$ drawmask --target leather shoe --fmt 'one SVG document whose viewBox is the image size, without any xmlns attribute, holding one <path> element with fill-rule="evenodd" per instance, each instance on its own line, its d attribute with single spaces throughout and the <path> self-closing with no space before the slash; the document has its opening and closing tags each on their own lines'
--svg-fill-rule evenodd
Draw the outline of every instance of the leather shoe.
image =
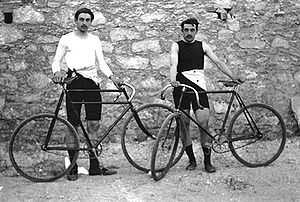
<svg viewBox="0 0 300 202">
<path fill-rule="evenodd" d="M 205 164 L 204 168 L 205 166 L 205 171 L 209 173 L 211 173 L 216 172 L 216 168 L 209 163 L 203 163 Z"/>
<path fill-rule="evenodd" d="M 78 173 L 74 174 L 68 174 L 67 176 L 67 180 L 72 181 L 76 181 L 78 178 Z"/>
<path fill-rule="evenodd" d="M 197 165 L 195 161 L 191 161 L 193 162 L 189 162 L 188 167 L 187 165 L 186 170 L 190 170 L 191 171 L 196 169 Z"/>
<path fill-rule="evenodd" d="M 72 181 L 74 181 L 78 179 L 78 172 L 77 165 L 75 165 L 71 170 L 68 174 L 67 172 L 67 180 Z"/>
<path fill-rule="evenodd" d="M 101 175 L 105 176 L 108 175 L 113 175 L 117 173 L 117 171 L 110 169 L 105 168 L 103 167 L 104 168 L 93 169 L 89 169 L 89 174 L 90 176 Z"/>
</svg>

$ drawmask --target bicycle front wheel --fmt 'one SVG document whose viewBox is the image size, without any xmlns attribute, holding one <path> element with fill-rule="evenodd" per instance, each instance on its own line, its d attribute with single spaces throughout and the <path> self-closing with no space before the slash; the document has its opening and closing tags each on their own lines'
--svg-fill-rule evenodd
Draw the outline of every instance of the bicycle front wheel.
<svg viewBox="0 0 300 202">
<path fill-rule="evenodd" d="M 184 150 L 180 150 L 179 155 L 177 155 L 177 159 L 175 161 L 174 158 L 177 150 L 178 144 L 180 141 L 181 134 L 187 134 L 183 129 L 184 125 L 182 119 L 180 118 L 180 114 L 174 113 L 169 115 L 163 123 L 159 131 L 157 138 L 153 147 L 152 155 L 151 160 L 151 175 L 153 179 L 157 181 L 163 178 L 166 174 L 171 166 L 175 165 L 182 155 Z"/>
<path fill-rule="evenodd" d="M 74 165 L 78 156 L 79 142 L 77 133 L 73 126 L 67 121 L 59 117 L 55 118 L 53 114 L 40 114 L 31 117 L 23 121 L 15 130 L 11 138 L 9 146 L 9 156 L 13 166 L 20 175 L 34 182 L 49 182 L 58 179 L 67 173 Z M 66 167 L 65 162 L 66 158 L 69 158 L 68 154 L 68 150 L 72 150 L 75 151 L 75 155 L 70 165 Z M 45 142 L 49 129 L 50 124 L 55 119 L 55 123 L 49 140 L 48 147 L 45 146 Z M 70 144 L 66 145 L 65 140 L 67 134 L 68 142 L 72 142 L 72 147 Z"/>
<path fill-rule="evenodd" d="M 156 137 L 161 126 L 163 122 L 169 114 L 173 112 L 173 108 L 163 104 L 156 103 L 152 104 L 146 104 L 139 107 L 133 112 L 131 114 L 125 122 L 121 139 L 121 143 L 123 152 L 129 163 L 137 169 L 146 172 L 150 172 L 150 167 L 151 153 Z"/>
<path fill-rule="evenodd" d="M 232 119 L 229 128 L 229 147 L 232 153 L 235 158 L 246 166 L 251 167 L 267 166 L 268 165 L 277 159 L 283 150 L 286 140 L 286 130 L 284 122 L 282 118 L 278 112 L 270 106 L 264 104 L 256 103 L 247 106 L 239 110 Z"/>
</svg>

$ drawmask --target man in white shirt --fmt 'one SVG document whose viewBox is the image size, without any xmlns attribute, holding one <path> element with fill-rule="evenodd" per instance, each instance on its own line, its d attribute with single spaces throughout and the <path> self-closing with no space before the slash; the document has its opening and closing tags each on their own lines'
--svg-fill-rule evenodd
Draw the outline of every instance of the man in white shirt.
<svg viewBox="0 0 300 202">
<path fill-rule="evenodd" d="M 68 76 L 70 76 L 74 70 L 79 74 L 79 77 L 67 85 L 67 89 L 99 89 L 99 83 L 100 79 L 97 73 L 99 69 L 117 85 L 119 83 L 118 79 L 114 76 L 111 70 L 105 62 L 100 41 L 98 37 L 88 32 L 88 30 L 94 18 L 94 15 L 90 9 L 82 8 L 75 13 L 75 18 L 76 30 L 67 34 L 62 36 L 59 42 L 52 66 L 53 75 L 53 80 L 56 82 L 60 82 L 66 77 L 66 73 L 62 71 L 61 64 L 64 58 L 68 68 Z M 71 101 L 80 102 L 84 101 L 91 102 L 101 102 L 101 94 L 98 92 L 84 91 L 86 92 L 70 92 L 66 99 L 67 117 L 74 127 L 77 129 L 79 125 L 78 114 L 80 118 L 81 106 L 83 104 L 73 104 L 73 110 Z M 99 127 L 99 121 L 101 117 L 101 104 L 85 104 L 86 117 L 87 121 L 87 129 L 90 135 L 95 135 Z M 90 162 L 89 175 L 108 175 L 115 174 L 116 171 L 105 168 L 100 168 L 99 161 L 93 153 L 90 153 Z M 67 180 L 78 180 L 78 166 L 76 164 L 67 176 Z M 73 145 L 67 134 L 66 141 L 67 145 Z M 70 150 L 69 155 L 71 161 L 75 152 Z"/>
</svg>

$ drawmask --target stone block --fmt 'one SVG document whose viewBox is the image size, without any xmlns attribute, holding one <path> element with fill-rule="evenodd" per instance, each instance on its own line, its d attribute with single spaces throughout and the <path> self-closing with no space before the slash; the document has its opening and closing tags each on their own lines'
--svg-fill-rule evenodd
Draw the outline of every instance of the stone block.
<svg viewBox="0 0 300 202">
<path fill-rule="evenodd" d="M 11 43 L 24 38 L 24 34 L 23 31 L 20 30 L 15 27 L 11 26 L 9 26 L 3 25 L 5 26 L 0 26 L 0 45 L 2 45 L 6 44 Z"/>
<path fill-rule="evenodd" d="M 119 63 L 120 63 L 122 68 L 127 69 L 145 69 L 147 68 L 149 63 L 149 59 L 147 58 L 139 57 L 141 56 L 129 57 L 117 56 L 116 58 Z"/>
<path fill-rule="evenodd" d="M 2 73 L 1 75 L 0 73 L 0 86 L 4 86 L 8 88 L 16 89 L 18 86 L 18 81 L 16 77 L 11 74 L 6 73 Z"/>
<path fill-rule="evenodd" d="M 159 42 L 159 40 L 142 40 L 144 41 L 134 42 L 132 45 L 132 51 L 135 52 L 144 52 L 149 51 L 158 53 L 161 52 L 161 48 Z"/>
<path fill-rule="evenodd" d="M 170 67 L 170 55 L 166 53 L 156 56 L 152 57 L 150 62 L 152 66 L 153 69 L 159 69 L 163 67 Z"/>
<path fill-rule="evenodd" d="M 41 73 L 34 73 L 28 77 L 27 82 L 30 87 L 34 89 L 41 89 L 45 88 L 49 84 L 50 80 L 45 74 Z"/>
<path fill-rule="evenodd" d="M 92 26 L 97 26 L 103 24 L 107 23 L 106 22 L 106 19 L 102 13 L 100 12 L 94 12 L 94 19 L 92 23 Z"/>
<path fill-rule="evenodd" d="M 43 14 L 34 10 L 31 6 L 24 6 L 26 7 L 21 7 L 15 10 L 14 13 L 14 21 L 17 23 L 27 23 L 32 24 L 43 23 L 45 20 L 45 18 Z"/>
<path fill-rule="evenodd" d="M 298 84 L 299 86 L 300 84 L 300 71 L 298 71 L 294 74 L 294 78 L 295 80 Z"/>
<path fill-rule="evenodd" d="M 114 48 L 114 46 L 108 41 L 101 41 L 103 51 L 107 53 L 112 53 Z"/>
<path fill-rule="evenodd" d="M 118 42 L 123 40 L 127 40 L 140 39 L 141 37 L 139 33 L 128 29 L 120 28 L 114 28 L 110 33 L 110 37 L 113 42 Z"/>
<path fill-rule="evenodd" d="M 145 23 L 149 23 L 155 21 L 165 22 L 164 21 L 163 19 L 167 17 L 167 14 L 166 13 L 158 12 L 154 12 L 152 13 L 147 13 L 141 16 L 142 21 Z"/>
<path fill-rule="evenodd" d="M 239 45 L 241 48 L 248 49 L 263 49 L 265 46 L 265 42 L 260 40 L 243 40 L 241 41 L 240 41 Z"/>
<path fill-rule="evenodd" d="M 237 32 L 240 30 L 240 24 L 238 20 L 236 19 L 229 19 L 227 20 L 228 28 L 229 30 Z"/>
<path fill-rule="evenodd" d="M 150 77 L 148 78 L 147 78 L 140 82 L 140 87 L 146 89 L 161 89 L 161 81 L 154 78 L 155 77 Z"/>
<path fill-rule="evenodd" d="M 0 97 L 0 113 L 2 111 L 5 106 L 5 97 Z"/>
<path fill-rule="evenodd" d="M 218 33 L 218 39 L 221 40 L 225 41 L 233 38 L 233 32 L 231 30 L 227 30 L 223 29 L 224 30 L 220 30 Z"/>
<path fill-rule="evenodd" d="M 279 37 L 276 37 L 272 42 L 271 46 L 274 48 L 280 47 L 288 49 L 290 47 L 288 41 Z"/>
<path fill-rule="evenodd" d="M 36 40 L 37 43 L 57 43 L 59 40 L 59 38 L 53 35 L 41 35 L 43 36 L 39 36 Z"/>
<path fill-rule="evenodd" d="M 9 63 L 8 68 L 9 70 L 14 71 L 19 71 L 26 70 L 28 67 L 28 65 L 24 60 L 22 61 Z"/>
</svg>

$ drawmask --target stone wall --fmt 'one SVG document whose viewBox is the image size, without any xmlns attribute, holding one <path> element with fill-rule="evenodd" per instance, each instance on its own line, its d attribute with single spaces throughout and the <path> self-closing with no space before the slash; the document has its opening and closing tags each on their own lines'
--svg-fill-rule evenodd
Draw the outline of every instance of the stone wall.
<svg viewBox="0 0 300 202">
<path fill-rule="evenodd" d="M 95 14 L 92 31 L 102 39 L 105 58 L 109 65 L 116 74 L 136 87 L 137 95 L 135 100 L 137 104 L 154 101 L 153 94 L 167 84 L 169 69 L 169 53 L 171 42 L 180 38 L 179 22 L 188 17 L 196 17 L 200 22 L 200 29 L 197 39 L 204 40 L 210 44 L 218 56 L 227 63 L 232 70 L 243 75 L 247 80 L 240 88 L 241 94 L 247 103 L 254 102 L 261 102 L 272 105 L 280 112 L 287 124 L 289 135 L 295 131 L 296 126 L 290 106 L 290 100 L 300 92 L 300 87 L 297 83 L 298 78 L 294 76 L 299 70 L 300 45 L 299 18 L 300 5 L 298 0 L 287 0 L 279 2 L 278 0 L 241 0 L 233 1 L 231 5 L 233 17 L 228 16 L 227 20 L 219 20 L 215 8 L 226 8 L 229 1 L 209 0 L 106 0 L 32 0 L 30 1 L 0 1 L 2 12 L 0 18 L 0 141 L 8 140 L 10 133 L 19 121 L 35 113 L 53 111 L 61 88 L 51 83 L 51 65 L 57 44 L 61 36 L 73 30 L 74 25 L 73 20 L 74 11 L 83 6 L 91 8 Z M 222 87 L 215 81 L 224 77 L 215 66 L 206 60 L 207 75 L 210 79 L 210 88 L 218 89 Z M 224 112 L 226 105 L 226 96 L 214 96 L 212 102 L 217 114 Z M 108 123 L 118 112 L 122 108 L 111 106 L 104 109 L 103 121 Z M 9 24 L 5 23 L 3 11 L 13 11 L 13 22 Z M 101 86 L 108 88 L 113 85 L 105 78 Z"/>
</svg>

